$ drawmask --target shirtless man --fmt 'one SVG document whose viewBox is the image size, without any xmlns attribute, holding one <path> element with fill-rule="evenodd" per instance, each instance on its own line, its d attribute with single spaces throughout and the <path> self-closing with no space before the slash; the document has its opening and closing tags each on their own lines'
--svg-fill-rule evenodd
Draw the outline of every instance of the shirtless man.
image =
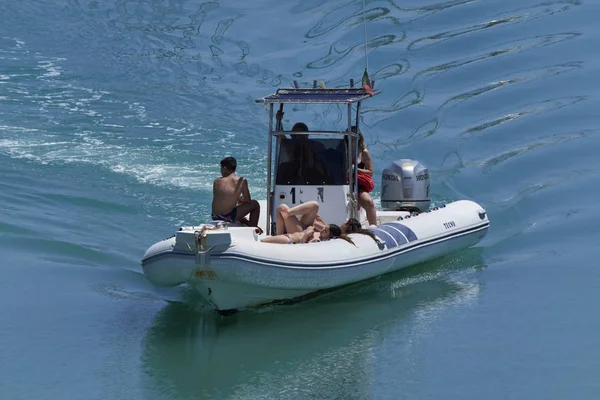
<svg viewBox="0 0 600 400">
<path fill-rule="evenodd" d="M 237 165 L 236 159 L 232 157 L 227 157 L 220 161 L 222 177 L 215 179 L 213 186 L 212 219 L 230 222 L 236 221 L 251 226 L 257 226 L 260 214 L 260 206 L 257 201 L 251 199 L 247 181 L 245 178 L 237 176 L 235 172 Z M 249 221 L 244 218 L 247 214 L 251 214 Z"/>
</svg>

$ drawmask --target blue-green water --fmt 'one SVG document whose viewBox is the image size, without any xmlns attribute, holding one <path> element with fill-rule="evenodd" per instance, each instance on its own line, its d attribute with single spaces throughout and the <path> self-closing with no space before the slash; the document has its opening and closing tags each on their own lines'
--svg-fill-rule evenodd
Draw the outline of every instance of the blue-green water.
<svg viewBox="0 0 600 400">
<path fill-rule="evenodd" d="M 365 103 L 364 131 L 378 174 L 392 159 L 415 158 L 430 168 L 434 202 L 471 198 L 486 207 L 493 225 L 485 240 L 475 248 L 300 304 L 262 309 L 224 319 L 205 309 L 194 292 L 185 287 L 158 291 L 144 279 L 138 261 L 147 247 L 180 227 L 207 219 L 217 163 L 225 155 L 237 156 L 241 175 L 248 177 L 254 197 L 264 198 L 267 114 L 254 100 L 296 80 L 307 86 L 314 79 L 335 87 L 360 78 L 365 65 L 361 1 L 219 2 L 172 1 L 5 0 L 0 3 L 0 362 L 0 399 L 467 399 L 597 399 L 600 395 L 600 324 L 597 317 L 600 168 L 598 19 L 600 3 L 590 0 L 366 1 L 369 70 L 382 94 Z M 312 113 L 305 122 L 319 126 L 327 115 Z M 290 108 L 286 124 L 297 118 Z"/>
</svg>

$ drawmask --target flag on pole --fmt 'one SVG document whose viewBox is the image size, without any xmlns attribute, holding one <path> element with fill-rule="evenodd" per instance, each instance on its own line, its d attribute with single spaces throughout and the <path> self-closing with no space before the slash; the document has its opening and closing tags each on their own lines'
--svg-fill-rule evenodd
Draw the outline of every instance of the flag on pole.
<svg viewBox="0 0 600 400">
<path fill-rule="evenodd" d="M 365 68 L 362 79 L 362 86 L 365 91 L 371 96 L 373 95 L 373 91 L 371 81 L 368 74 L 367 68 Z"/>
</svg>

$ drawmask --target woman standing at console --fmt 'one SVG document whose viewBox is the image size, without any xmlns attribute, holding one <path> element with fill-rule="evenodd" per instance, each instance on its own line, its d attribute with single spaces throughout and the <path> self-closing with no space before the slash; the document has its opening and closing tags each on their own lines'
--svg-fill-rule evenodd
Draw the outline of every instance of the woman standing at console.
<svg viewBox="0 0 600 400">
<path fill-rule="evenodd" d="M 367 148 L 362 134 L 359 129 L 358 134 L 358 162 L 357 166 L 358 176 L 358 193 L 359 191 L 358 201 L 359 205 L 365 209 L 367 218 L 369 225 L 377 225 L 377 216 L 374 202 L 369 193 L 373 190 L 374 186 L 373 175 L 373 167 L 370 154 Z M 353 125 L 352 129 L 355 133 L 357 128 Z"/>
</svg>

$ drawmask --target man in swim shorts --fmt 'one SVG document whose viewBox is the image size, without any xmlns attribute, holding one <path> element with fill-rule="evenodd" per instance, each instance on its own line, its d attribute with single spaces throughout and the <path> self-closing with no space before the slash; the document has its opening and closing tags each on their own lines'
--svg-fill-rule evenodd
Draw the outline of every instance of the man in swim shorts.
<svg viewBox="0 0 600 400">
<path fill-rule="evenodd" d="M 260 214 L 260 205 L 256 200 L 252 200 L 250 194 L 246 178 L 236 176 L 235 171 L 238 163 L 234 157 L 225 157 L 220 163 L 222 177 L 215 179 L 213 186 L 212 219 L 229 222 L 240 222 L 252 226 L 257 226 Z M 249 222 L 245 217 L 250 213 Z"/>
</svg>

